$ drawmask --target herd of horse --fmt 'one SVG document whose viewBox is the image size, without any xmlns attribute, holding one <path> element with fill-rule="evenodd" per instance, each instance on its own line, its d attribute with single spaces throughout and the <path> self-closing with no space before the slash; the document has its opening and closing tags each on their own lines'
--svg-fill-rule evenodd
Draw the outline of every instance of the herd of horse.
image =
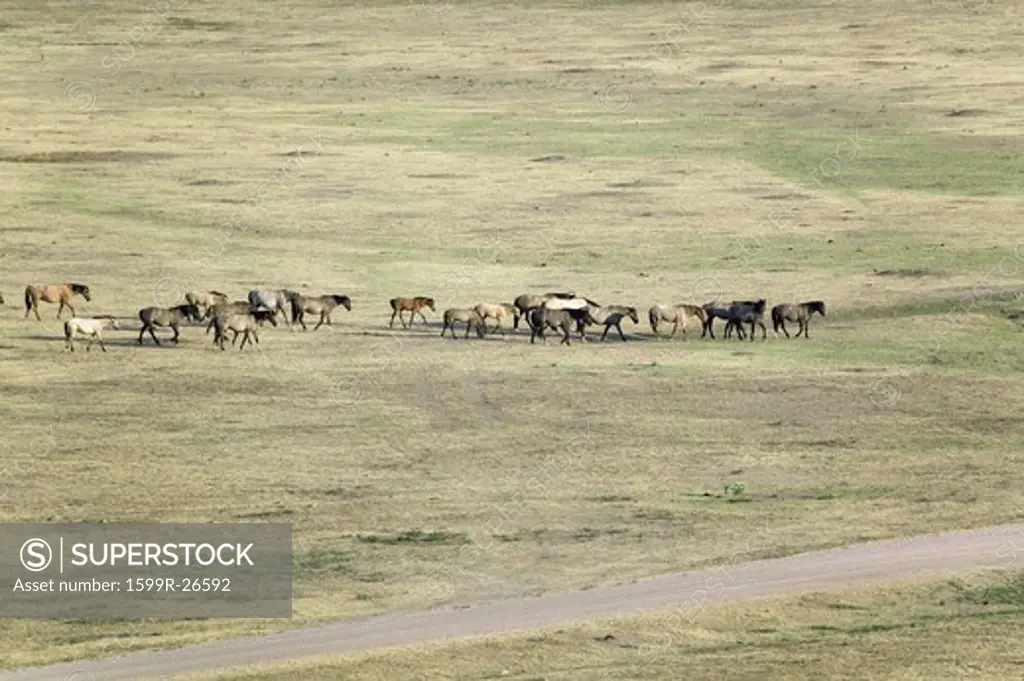
<svg viewBox="0 0 1024 681">
<path fill-rule="evenodd" d="M 187 292 L 183 303 L 169 308 L 150 306 L 137 311 L 141 324 L 137 341 L 140 346 L 147 331 L 156 345 L 162 345 L 154 330 L 169 329 L 173 334 L 171 342 L 178 344 L 181 325 L 206 322 L 206 333 L 215 330 L 213 343 L 223 351 L 230 331 L 232 347 L 241 335 L 240 350 L 259 341 L 258 330 L 268 323 L 276 327 L 279 313 L 293 332 L 297 324 L 307 331 L 306 314 L 318 319 L 313 331 L 325 324 L 332 326 L 331 313 L 340 306 L 351 312 L 351 298 L 338 294 L 309 296 L 287 289 L 266 290 L 250 290 L 246 300 L 231 301 L 227 295 L 218 291 Z M 548 343 L 546 333 L 551 330 L 562 335 L 560 343 L 569 345 L 573 329 L 585 343 L 587 326 L 603 327 L 602 342 L 614 327 L 622 341 L 628 340 L 620 324 L 627 319 L 638 325 L 641 319 L 635 307 L 624 305 L 603 305 L 571 291 L 520 295 L 511 303 L 481 303 L 473 307 L 444 309 L 441 337 L 448 333 L 456 339 L 456 324 L 465 324 L 465 339 L 473 330 L 480 339 L 488 333 L 505 334 L 505 322 L 511 318 L 513 330 L 517 330 L 524 318 L 531 332 L 530 342 Z M 765 298 L 750 300 L 735 300 L 728 303 L 654 305 L 649 308 L 647 317 L 652 333 L 659 338 L 670 325 L 672 339 L 681 327 L 685 339 L 690 321 L 701 324 L 701 338 L 715 338 L 714 321 L 719 318 L 725 322 L 724 337 L 754 341 L 757 327 L 762 330 L 762 341 L 767 338 Z M 74 341 L 80 337 L 88 339 L 87 352 L 96 341 L 105 353 L 102 335 L 107 328 L 119 329 L 117 318 L 109 314 L 77 318 L 72 301 L 77 296 L 92 301 L 89 286 L 78 283 L 27 286 L 25 290 L 25 318 L 33 311 L 40 322 L 39 303 L 58 304 L 57 320 L 66 306 L 73 317 L 64 322 L 65 350 L 74 351 Z M 785 322 L 798 323 L 797 337 L 809 338 L 810 318 L 816 313 L 824 317 L 827 309 L 823 300 L 777 304 L 769 312 L 776 337 L 780 331 L 791 338 Z M 389 305 L 392 312 L 388 326 L 393 329 L 396 317 L 404 328 L 411 328 L 418 316 L 427 324 L 426 309 L 436 313 L 434 298 L 424 296 L 391 298 Z M 493 318 L 494 328 L 487 325 Z"/>
</svg>

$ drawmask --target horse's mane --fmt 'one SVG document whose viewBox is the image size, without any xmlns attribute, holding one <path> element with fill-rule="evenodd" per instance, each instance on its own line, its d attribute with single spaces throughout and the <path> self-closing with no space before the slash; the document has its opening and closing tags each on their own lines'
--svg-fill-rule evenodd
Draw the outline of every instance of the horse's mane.
<svg viewBox="0 0 1024 681">
<path fill-rule="evenodd" d="M 598 308 L 602 306 L 598 303 L 588 298 L 584 297 L 584 299 L 588 304 Z"/>
<path fill-rule="evenodd" d="M 216 296 L 220 296 L 227 297 L 224 293 L 214 290 L 209 291 L 209 293 Z"/>
<path fill-rule="evenodd" d="M 81 293 L 89 291 L 89 287 L 86 285 L 78 283 L 71 283 L 67 285 L 76 293 Z"/>
</svg>

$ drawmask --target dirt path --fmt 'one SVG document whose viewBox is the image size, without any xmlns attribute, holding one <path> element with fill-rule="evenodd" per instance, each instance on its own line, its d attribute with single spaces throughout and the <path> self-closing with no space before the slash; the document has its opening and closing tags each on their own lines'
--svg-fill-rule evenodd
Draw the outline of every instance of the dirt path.
<svg viewBox="0 0 1024 681">
<path fill-rule="evenodd" d="M 983 582 L 979 570 L 1011 567 L 1017 548 L 1024 548 L 1024 524 L 857 545 L 845 548 L 807 553 L 780 559 L 742 563 L 696 572 L 667 575 L 633 583 L 480 605 L 463 609 L 441 609 L 391 614 L 263 636 L 222 641 L 162 652 L 138 653 L 108 660 L 86 661 L 0 673 L 0 681 L 114 681 L 171 676 L 220 668 L 329 653 L 339 653 L 435 640 L 562 625 L 572 621 L 626 615 L 690 604 L 695 608 L 707 580 L 713 577 L 723 586 L 707 589 L 707 602 L 776 595 L 791 591 L 836 587 L 948 573 L 976 587 Z"/>
</svg>

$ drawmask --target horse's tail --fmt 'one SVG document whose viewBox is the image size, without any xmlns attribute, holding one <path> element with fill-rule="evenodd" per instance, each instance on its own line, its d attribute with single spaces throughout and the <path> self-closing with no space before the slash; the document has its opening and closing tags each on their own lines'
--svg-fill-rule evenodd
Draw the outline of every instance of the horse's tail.
<svg viewBox="0 0 1024 681">
<path fill-rule="evenodd" d="M 657 328 L 660 315 L 660 311 L 656 307 L 652 307 L 649 311 L 649 315 L 648 316 L 651 329 L 653 333 L 657 334 Z"/>
<path fill-rule="evenodd" d="M 783 316 L 782 311 L 779 307 L 776 307 L 771 310 L 771 315 L 773 326 L 774 333 L 777 335 L 781 325 L 782 317 Z"/>
<path fill-rule="evenodd" d="M 33 288 L 31 285 L 26 287 L 25 292 L 25 301 L 26 313 L 30 312 L 35 302 L 35 297 L 33 292 Z"/>
<path fill-rule="evenodd" d="M 69 340 L 72 338 L 73 332 L 73 325 L 71 320 L 64 321 L 64 334 L 66 339 Z"/>
</svg>

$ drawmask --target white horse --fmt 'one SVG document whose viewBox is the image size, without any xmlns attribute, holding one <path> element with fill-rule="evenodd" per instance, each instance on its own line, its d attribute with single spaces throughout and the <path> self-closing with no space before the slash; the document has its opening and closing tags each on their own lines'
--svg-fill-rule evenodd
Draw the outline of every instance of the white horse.
<svg viewBox="0 0 1024 681">
<path fill-rule="evenodd" d="M 270 290 L 261 290 L 255 289 L 248 292 L 248 299 L 250 306 L 256 308 L 263 307 L 281 313 L 290 328 L 294 331 L 290 314 L 292 301 L 300 295 L 296 292 L 288 289 Z"/>
<path fill-rule="evenodd" d="M 103 315 L 90 318 L 75 318 L 65 321 L 64 326 L 65 339 L 66 343 L 65 350 L 74 351 L 74 339 L 79 336 L 85 336 L 90 339 L 86 350 L 90 351 L 93 341 L 99 341 L 102 351 L 106 352 L 102 337 L 103 330 L 108 326 L 116 330 L 119 329 L 116 318 L 109 315 Z"/>
<path fill-rule="evenodd" d="M 550 310 L 579 310 L 591 308 L 601 308 L 600 304 L 594 301 L 584 297 L 577 297 L 568 299 L 558 298 L 549 298 L 544 301 L 543 308 Z"/>
</svg>

